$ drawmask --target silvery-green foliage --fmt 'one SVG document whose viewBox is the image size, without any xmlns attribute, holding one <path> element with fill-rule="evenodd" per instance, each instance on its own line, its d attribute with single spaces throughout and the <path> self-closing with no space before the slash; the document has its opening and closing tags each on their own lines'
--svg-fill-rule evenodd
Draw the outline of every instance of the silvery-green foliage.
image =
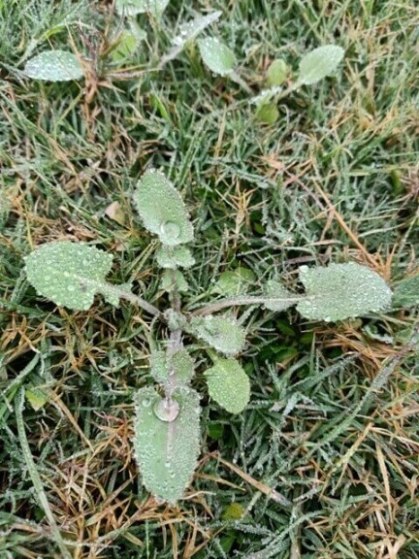
<svg viewBox="0 0 419 559">
<path fill-rule="evenodd" d="M 146 229 L 151 232 L 159 236 L 160 240 L 164 245 L 173 246 L 189 242 L 193 240 L 193 227 L 189 220 L 187 211 L 184 203 L 179 193 L 168 179 L 159 171 L 153 169 L 146 172 L 142 177 L 138 183 L 134 195 L 134 203 Z"/>
<path fill-rule="evenodd" d="M 222 316 L 210 316 L 201 317 L 193 317 L 190 323 L 191 332 L 221 353 L 228 355 L 234 355 L 243 350 L 245 343 L 245 331 L 238 323 L 236 319 L 232 317 Z"/>
<path fill-rule="evenodd" d="M 419 304 L 419 274 L 407 278 L 401 281 L 396 287 L 394 291 L 393 302 L 394 307 L 408 308 Z"/>
<path fill-rule="evenodd" d="M 179 386 L 187 386 L 190 382 L 194 373 L 194 361 L 186 349 L 182 348 L 171 355 L 164 351 L 156 351 L 151 354 L 150 361 L 150 372 L 156 382 L 166 386 L 174 385 Z"/>
<path fill-rule="evenodd" d="M 383 279 L 375 272 L 364 266 L 352 262 L 343 264 L 331 264 L 327 267 L 309 268 L 305 266 L 299 267 L 300 279 L 306 290 L 306 298 L 298 303 L 297 309 L 305 317 L 312 320 L 336 321 L 364 315 L 370 312 L 377 312 L 387 308 L 391 302 L 392 292 Z"/>
<path fill-rule="evenodd" d="M 25 258 L 25 267 L 28 280 L 40 295 L 45 296 L 59 306 L 64 306 L 76 310 L 88 310 L 93 303 L 95 294 L 100 293 L 105 296 L 106 300 L 117 307 L 119 300 L 119 296 L 114 286 L 106 283 L 105 278 L 112 266 L 112 255 L 96 248 L 83 243 L 75 243 L 68 241 L 56 241 L 41 245 Z"/>
<path fill-rule="evenodd" d="M 226 296 L 232 296 L 246 293 L 254 283 L 256 279 L 254 274 L 249 268 L 239 267 L 234 270 L 224 272 L 220 275 L 211 291 Z"/>
<path fill-rule="evenodd" d="M 250 398 L 250 382 L 247 375 L 237 360 L 231 358 L 229 359 L 217 359 L 214 365 L 204 373 L 208 387 L 209 395 L 221 406 L 229 412 L 234 414 L 239 413 L 243 410 L 248 403 Z"/>
<path fill-rule="evenodd" d="M 23 71 L 26 76 L 33 79 L 39 80 L 56 82 L 65 81 L 77 80 L 85 76 L 82 66 L 78 59 L 73 53 L 57 49 L 45 51 L 27 61 Z"/>
<path fill-rule="evenodd" d="M 187 292 L 189 287 L 189 286 L 183 274 L 178 270 L 165 269 L 162 275 L 161 284 L 161 288 L 165 291 L 169 293 L 176 291 L 181 292 Z"/>
<path fill-rule="evenodd" d="M 172 396 L 173 400 L 168 403 L 150 386 L 137 391 L 135 398 L 134 446 L 136 459 L 138 463 L 144 485 L 150 492 L 159 498 L 172 503 L 181 498 L 193 475 L 199 453 L 199 441 L 200 433 L 199 418 L 200 414 L 199 395 L 193 389 L 181 387 L 176 389 Z"/>
<path fill-rule="evenodd" d="M 313 84 L 332 74 L 336 69 L 344 56 L 344 49 L 336 45 L 328 44 L 317 48 L 305 55 L 300 62 L 298 80 L 299 83 L 308 85 Z"/>
<path fill-rule="evenodd" d="M 117 0 L 115 5 L 117 13 L 124 16 L 134 16 L 143 13 L 150 12 L 154 14 L 161 14 L 166 8 L 169 3 L 169 0 Z"/>
<path fill-rule="evenodd" d="M 174 269 L 179 267 L 182 268 L 189 268 L 195 264 L 195 260 L 192 255 L 191 251 L 187 247 L 181 246 L 170 246 L 164 245 L 156 252 L 156 258 L 159 265 L 162 268 Z"/>
<path fill-rule="evenodd" d="M 265 293 L 268 299 L 267 298 L 264 304 L 265 308 L 274 311 L 280 312 L 285 310 L 295 304 L 295 302 L 285 301 L 287 300 L 282 301 L 281 299 L 288 299 L 293 297 L 293 294 L 286 289 L 280 281 L 274 280 L 269 280 L 266 284 L 265 289 Z"/>
<path fill-rule="evenodd" d="M 236 65 L 236 59 L 233 51 L 216 38 L 209 38 L 199 40 L 198 43 L 199 50 L 203 61 L 208 68 L 215 73 L 222 76 L 226 76 L 232 73 Z"/>
</svg>

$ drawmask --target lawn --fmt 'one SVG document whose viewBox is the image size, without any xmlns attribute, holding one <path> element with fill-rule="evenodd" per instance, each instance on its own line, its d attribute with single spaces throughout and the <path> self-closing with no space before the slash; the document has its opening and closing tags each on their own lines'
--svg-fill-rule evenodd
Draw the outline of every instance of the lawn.
<svg viewBox="0 0 419 559">
<path fill-rule="evenodd" d="M 192 384 L 201 393 L 201 456 L 191 484 L 175 506 L 158 501 L 144 488 L 133 453 L 133 392 L 154 383 L 149 373 L 150 337 L 165 338 L 166 326 L 123 300 L 117 309 L 98 296 L 90 310 L 74 312 L 40 297 L 26 279 L 24 259 L 36 246 L 55 239 L 86 242 L 115 255 L 109 279 L 114 283 L 133 282 L 133 290 L 162 311 L 169 305 L 154 256 L 159 243 L 143 226 L 131 200 L 138 180 L 147 169 L 157 167 L 173 182 L 187 204 L 195 229 L 194 266 L 184 272 L 190 288 L 184 299 L 191 305 L 215 300 L 221 274 L 239 269 L 249 277 L 256 292 L 269 277 L 280 277 L 287 288 L 300 293 L 298 267 L 357 261 L 378 273 L 396 291 L 418 273 L 419 217 L 417 86 L 419 13 L 413 1 L 241 0 L 171 0 L 161 17 L 145 13 L 133 19 L 139 43 L 133 53 L 118 53 L 117 41 L 129 22 L 117 14 L 111 1 L 0 0 L 0 429 L 0 559 L 227 559 L 419 559 L 418 454 L 418 305 L 395 304 L 385 311 L 334 323 L 309 321 L 291 308 L 279 314 L 257 308 L 234 310 L 247 326 L 248 342 L 239 359 L 251 380 L 251 401 L 242 413 L 232 416 L 209 399 L 204 374 L 210 362 L 196 344 L 196 376 Z M 203 63 L 195 40 L 170 60 L 166 57 L 182 23 L 217 9 L 223 13 L 199 37 L 217 37 L 235 52 L 237 79 L 214 74 Z M 84 79 L 57 83 L 29 79 L 22 71 L 29 58 L 51 48 L 68 50 L 84 58 Z M 292 92 L 301 58 L 312 49 L 331 42 L 345 49 L 345 57 L 331 77 Z M 286 61 L 289 94 L 277 99 L 273 123 L 262 122 L 252 101 L 266 86 L 267 70 L 274 59 Z"/>
</svg>

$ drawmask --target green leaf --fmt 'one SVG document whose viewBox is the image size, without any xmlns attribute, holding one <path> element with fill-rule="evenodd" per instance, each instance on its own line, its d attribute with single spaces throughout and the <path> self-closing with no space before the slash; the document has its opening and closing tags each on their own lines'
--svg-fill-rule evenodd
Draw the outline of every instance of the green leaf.
<svg viewBox="0 0 419 559">
<path fill-rule="evenodd" d="M 256 278 L 254 274 L 250 269 L 243 267 L 239 267 L 234 270 L 224 272 L 220 275 L 213 288 L 212 293 L 222 294 L 224 296 L 233 296 L 246 293 L 250 287 L 254 284 Z"/>
<path fill-rule="evenodd" d="M 270 125 L 274 124 L 279 118 L 279 111 L 275 103 L 268 103 L 258 106 L 255 116 L 257 120 L 260 122 Z"/>
<path fill-rule="evenodd" d="M 270 87 L 278 86 L 282 85 L 285 81 L 287 77 L 288 71 L 288 67 L 283 59 L 277 59 L 272 62 L 267 71 L 266 77 L 267 85 Z"/>
<path fill-rule="evenodd" d="M 44 407 L 46 403 L 50 400 L 50 396 L 44 391 L 38 387 L 31 387 L 25 389 L 25 396 L 34 411 L 38 411 Z"/>
<path fill-rule="evenodd" d="M 336 321 L 348 318 L 361 316 L 370 312 L 378 312 L 390 306 L 392 292 L 383 279 L 376 273 L 368 268 L 355 263 L 347 263 L 345 264 L 332 264 L 327 267 L 310 269 L 306 266 L 299 267 L 300 279 L 306 289 L 307 299 L 298 303 L 297 309 L 305 317 L 312 320 Z"/>
<path fill-rule="evenodd" d="M 68 241 L 56 241 L 42 245 L 25 258 L 25 267 L 28 280 L 39 294 L 51 300 L 58 306 L 64 306 L 76 310 L 88 310 L 92 304 L 96 293 L 102 293 L 111 304 L 117 306 L 119 301 L 117 289 L 104 281 L 112 266 L 112 255 L 96 248 L 83 243 L 75 243 Z"/>
<path fill-rule="evenodd" d="M 143 13 L 150 12 L 158 15 L 162 13 L 165 9 L 169 3 L 169 0 L 116 0 L 116 5 L 115 3 L 116 10 L 119 15 L 128 16 L 134 16 L 138 14 Z"/>
<path fill-rule="evenodd" d="M 166 386 L 187 386 L 190 382 L 194 374 L 194 361 L 186 349 L 181 349 L 169 356 L 166 351 L 157 351 L 152 353 L 150 358 L 151 374 L 155 381 Z"/>
<path fill-rule="evenodd" d="M 179 193 L 168 179 L 160 172 L 156 170 L 149 170 L 142 177 L 137 186 L 134 196 L 134 203 L 146 229 L 151 232 L 159 236 L 162 243 L 169 246 L 177 245 L 189 242 L 193 240 L 193 228 L 188 218 L 187 210 Z"/>
<path fill-rule="evenodd" d="M 145 487 L 155 496 L 166 501 L 173 503 L 182 497 L 185 489 L 189 484 L 196 466 L 199 453 L 199 442 L 200 434 L 199 417 L 200 413 L 199 396 L 196 391 L 188 388 L 178 388 L 173 395 L 173 403 L 165 410 L 166 401 L 151 387 L 139 389 L 135 396 L 135 406 L 136 414 L 134 426 L 134 447 L 136 458 Z M 167 417 L 175 418 L 171 421 L 167 421 Z"/>
<path fill-rule="evenodd" d="M 188 292 L 189 286 L 184 276 L 180 271 L 176 270 L 166 269 L 163 273 L 161 281 L 161 288 L 165 291 L 169 293 L 175 291 L 184 292 Z"/>
<path fill-rule="evenodd" d="M 239 363 L 234 359 L 218 359 L 213 366 L 204 373 L 207 383 L 210 396 L 221 406 L 229 412 L 235 414 L 239 413 L 245 408 L 249 401 L 250 397 L 250 383 L 247 375 Z"/>
<path fill-rule="evenodd" d="M 199 50 L 203 61 L 208 68 L 215 73 L 222 76 L 225 76 L 233 72 L 236 64 L 236 59 L 234 53 L 225 45 L 215 38 L 206 38 L 198 41 Z"/>
<path fill-rule="evenodd" d="M 270 310 L 280 312 L 285 310 L 295 304 L 295 302 L 285 301 L 280 300 L 294 297 L 294 295 L 285 288 L 282 283 L 276 280 L 269 280 L 265 287 L 265 293 L 267 297 L 272 298 L 272 300 L 267 300 L 264 304 L 265 308 Z"/>
<path fill-rule="evenodd" d="M 298 80 L 299 83 L 308 85 L 313 84 L 332 74 L 336 69 L 344 56 L 344 49 L 336 45 L 331 44 L 319 47 L 305 55 L 300 62 Z"/>
<path fill-rule="evenodd" d="M 173 247 L 164 245 L 157 251 L 156 256 L 157 261 L 159 266 L 162 268 L 174 269 L 179 267 L 184 268 L 189 268 L 195 264 L 195 260 L 192 255 L 191 251 L 187 247 L 181 246 L 177 246 Z"/>
<path fill-rule="evenodd" d="M 204 317 L 195 317 L 191 320 L 190 324 L 193 334 L 203 340 L 218 351 L 227 355 L 233 355 L 238 353 L 244 348 L 245 342 L 245 332 L 233 317 L 208 316 Z"/>
<path fill-rule="evenodd" d="M 83 69 L 77 57 L 70 52 L 61 50 L 50 50 L 43 52 L 27 61 L 23 71 L 26 76 L 33 79 L 56 82 L 64 81 L 77 80 L 84 77 Z"/>
<path fill-rule="evenodd" d="M 132 57 L 138 49 L 141 41 L 138 37 L 136 33 L 128 30 L 124 30 L 119 36 L 116 46 L 112 49 L 111 56 L 112 60 L 116 62 L 124 61 Z"/>
<path fill-rule="evenodd" d="M 393 301 L 393 305 L 395 308 L 399 307 L 404 308 L 408 308 L 419 304 L 419 274 L 416 275 L 403 280 L 395 287 Z"/>
</svg>

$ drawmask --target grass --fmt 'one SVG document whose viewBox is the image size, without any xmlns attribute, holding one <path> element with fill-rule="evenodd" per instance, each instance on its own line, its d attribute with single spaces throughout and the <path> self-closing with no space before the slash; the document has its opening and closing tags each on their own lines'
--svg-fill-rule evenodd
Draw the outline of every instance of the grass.
<svg viewBox="0 0 419 559">
<path fill-rule="evenodd" d="M 345 62 L 335 77 L 295 93 L 280 102 L 280 120 L 271 127 L 256 123 L 241 86 L 206 72 L 193 45 L 159 72 L 148 72 L 165 52 L 180 22 L 193 16 L 190 3 L 172 0 L 161 22 L 139 18 L 148 36 L 121 80 L 109 74 L 104 62 L 112 31 L 120 25 L 109 3 L 0 0 L 0 160 L 2 164 L 0 214 L 0 313 L 1 339 L 0 556 L 5 559 L 70 557 L 74 559 L 196 558 L 295 559 L 419 558 L 417 489 L 418 449 L 417 352 L 406 342 L 417 325 L 417 309 L 400 310 L 334 325 L 307 323 L 292 310 L 279 315 L 252 313 L 250 342 L 242 360 L 252 379 L 252 403 L 242 415 L 231 417 L 204 397 L 202 454 L 199 467 L 186 498 L 173 508 L 159 504 L 141 487 L 131 448 L 133 390 L 150 382 L 147 368 L 149 323 L 147 316 L 125 304 L 116 310 L 100 300 L 89 312 L 71 313 L 37 297 L 22 273 L 23 257 L 39 243 L 59 238 L 88 241 L 115 253 L 112 282 L 134 280 L 137 291 L 163 309 L 166 303 L 152 255 L 157 244 L 142 228 L 130 202 L 133 186 L 147 165 L 160 166 L 181 190 L 189 205 L 198 234 L 194 252 L 197 263 L 188 275 L 193 299 L 210 300 L 210 289 L 221 272 L 241 265 L 252 269 L 260 282 L 278 272 L 289 286 L 297 288 L 297 266 L 352 260 L 374 267 L 392 286 L 417 272 L 418 200 L 415 87 L 417 11 L 413 2 L 303 2 L 299 0 L 212 2 L 224 14 L 211 30 L 233 48 L 240 62 L 240 73 L 256 95 L 263 86 L 263 75 L 273 58 L 282 57 L 295 69 L 302 54 L 322 43 L 335 42 L 346 48 Z M 27 57 L 49 46 L 74 49 L 91 58 L 94 68 L 85 83 L 47 84 L 26 80 L 17 72 Z M 120 204 L 119 222 L 106 216 L 106 208 L 113 202 Z M 210 5 L 198 0 L 192 7 L 204 13 Z M 195 384 L 205 394 L 202 374 Z"/>
</svg>

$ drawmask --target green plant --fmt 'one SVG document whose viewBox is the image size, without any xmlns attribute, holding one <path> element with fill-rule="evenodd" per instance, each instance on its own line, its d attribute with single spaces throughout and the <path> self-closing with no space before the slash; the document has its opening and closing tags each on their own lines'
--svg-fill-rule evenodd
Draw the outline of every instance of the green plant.
<svg viewBox="0 0 419 559">
<path fill-rule="evenodd" d="M 194 229 L 180 194 L 160 171 L 150 170 L 143 175 L 135 190 L 134 204 L 146 229 L 159 237 L 161 245 L 156 254 L 157 265 L 163 269 L 162 288 L 168 293 L 170 307 L 163 312 L 133 293 L 130 284 L 113 285 L 104 280 L 112 265 L 112 255 L 84 243 L 76 243 L 64 240 L 43 244 L 26 257 L 26 273 L 29 281 L 40 295 L 47 297 L 55 303 L 76 310 L 86 310 L 93 304 L 95 294 L 101 294 L 111 305 L 118 305 L 121 299 L 126 299 L 166 324 L 170 335 L 165 341 L 152 340 L 150 351 L 150 374 L 157 385 L 140 388 L 135 395 L 135 453 L 145 486 L 157 497 L 172 502 L 180 498 L 191 479 L 199 455 L 200 417 L 199 393 L 191 386 L 196 366 L 191 353 L 201 351 L 201 346 L 183 346 L 190 336 L 199 339 L 212 364 L 204 373 L 210 397 L 230 413 L 241 413 L 250 400 L 250 380 L 236 357 L 244 350 L 247 332 L 242 320 L 237 319 L 230 309 L 242 306 L 261 307 L 274 312 L 280 312 L 294 305 L 303 316 L 312 320 L 336 321 L 382 310 L 391 303 L 391 291 L 381 277 L 371 270 L 353 262 L 317 268 L 300 267 L 300 279 L 306 290 L 305 294 L 292 294 L 275 277 L 258 293 L 250 295 L 246 292 L 252 272 L 236 275 L 243 280 L 237 293 L 200 306 L 182 305 L 181 294 L 191 295 L 186 276 L 179 270 L 193 267 L 194 260 L 190 250 L 186 245 L 194 240 Z M 217 283 L 217 293 L 231 294 L 231 273 Z"/>
</svg>

